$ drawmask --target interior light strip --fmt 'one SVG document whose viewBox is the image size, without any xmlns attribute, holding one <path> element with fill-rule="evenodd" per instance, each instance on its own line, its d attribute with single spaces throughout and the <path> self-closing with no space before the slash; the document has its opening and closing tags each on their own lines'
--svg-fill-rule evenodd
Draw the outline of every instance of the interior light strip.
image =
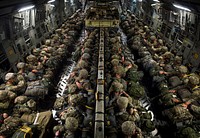
<svg viewBox="0 0 200 138">
<path fill-rule="evenodd" d="M 180 9 L 185 10 L 190 12 L 191 10 L 187 8 L 177 4 L 173 4 L 173 6 Z"/>
<path fill-rule="evenodd" d="M 30 6 L 24 7 L 17 11 L 20 12 L 25 11 L 31 9 L 35 7 L 36 6 L 32 5 Z"/>
</svg>

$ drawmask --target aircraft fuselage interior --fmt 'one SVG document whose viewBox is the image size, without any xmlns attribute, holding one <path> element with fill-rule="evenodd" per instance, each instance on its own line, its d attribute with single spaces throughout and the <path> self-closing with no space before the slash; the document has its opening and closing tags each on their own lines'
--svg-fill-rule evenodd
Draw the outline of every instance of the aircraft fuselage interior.
<svg viewBox="0 0 200 138">
<path fill-rule="evenodd" d="M 126 138 L 200 138 L 200 0 L 194 0 L 81 0 L 0 0 L 0 138 Z"/>
</svg>

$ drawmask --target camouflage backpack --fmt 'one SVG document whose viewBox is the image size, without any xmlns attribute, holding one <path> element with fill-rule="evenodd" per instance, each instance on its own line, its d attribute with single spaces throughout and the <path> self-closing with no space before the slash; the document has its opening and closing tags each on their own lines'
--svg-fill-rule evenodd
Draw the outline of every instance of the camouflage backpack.
<svg viewBox="0 0 200 138">
<path fill-rule="evenodd" d="M 128 94 L 135 99 L 138 99 L 143 97 L 145 93 L 144 87 L 137 83 L 133 81 L 131 81 L 130 83 L 129 81 L 128 88 Z"/>
<path fill-rule="evenodd" d="M 180 138 L 196 138 L 199 136 L 197 136 L 195 131 L 193 131 L 195 130 L 190 127 L 186 127 L 186 128 L 181 129 L 178 133 L 177 137 Z"/>
<path fill-rule="evenodd" d="M 136 82 L 140 81 L 143 76 L 144 75 L 142 71 L 136 71 L 134 70 L 136 69 L 132 68 L 130 69 L 126 72 L 126 76 L 128 77 L 126 77 L 128 81 L 132 81 Z"/>
<path fill-rule="evenodd" d="M 46 95 L 48 94 L 48 89 L 45 85 L 43 81 L 39 80 L 38 81 L 34 81 L 29 83 L 27 88 L 24 94 L 24 95 L 28 96 L 39 97 L 37 98 L 42 98 Z"/>
<path fill-rule="evenodd" d="M 28 126 L 25 125 L 23 126 L 15 132 L 12 136 L 12 138 L 32 138 L 33 132 L 32 133 L 32 128 Z"/>
<path fill-rule="evenodd" d="M 1 126 L 0 131 L 0 135 L 3 135 L 7 137 L 11 137 L 14 132 L 18 129 L 20 128 L 22 122 L 20 118 L 14 117 L 9 117 L 4 120 L 4 124 Z"/>
<path fill-rule="evenodd" d="M 169 84 L 171 87 L 175 87 L 182 84 L 182 83 L 178 76 L 172 76 L 174 77 L 170 77 L 169 80 Z"/>
<path fill-rule="evenodd" d="M 165 113 L 168 117 L 173 123 L 180 122 L 188 120 L 191 120 L 193 117 L 189 111 L 187 110 L 189 109 L 187 109 L 180 104 L 178 105 L 177 105 L 170 109 L 168 109 L 164 111 Z"/>
</svg>

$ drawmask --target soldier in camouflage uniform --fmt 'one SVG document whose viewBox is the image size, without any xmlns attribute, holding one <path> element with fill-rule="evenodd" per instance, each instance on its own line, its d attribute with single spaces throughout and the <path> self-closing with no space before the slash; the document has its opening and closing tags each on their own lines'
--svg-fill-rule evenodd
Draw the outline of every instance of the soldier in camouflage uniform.
<svg viewBox="0 0 200 138">
<path fill-rule="evenodd" d="M 94 115 L 93 117 L 94 113 L 94 108 L 87 104 L 85 107 L 86 107 L 86 111 L 85 111 L 83 123 L 82 136 L 82 137 L 86 138 L 84 137 L 93 137 L 92 133 L 94 130 L 93 131 L 94 125 Z"/>
<path fill-rule="evenodd" d="M 24 76 L 22 77 L 26 77 L 26 75 L 27 75 L 25 71 L 26 71 L 26 63 L 22 62 L 18 62 L 20 63 L 17 63 L 18 74 L 20 74 Z"/>
<path fill-rule="evenodd" d="M 135 118 L 135 116 L 130 115 L 126 110 L 128 106 L 129 103 L 129 99 L 126 97 L 122 97 L 120 96 L 117 100 L 117 104 L 119 112 L 118 112 L 114 115 L 116 115 L 117 125 L 118 123 L 120 127 L 121 126 L 123 122 L 128 121 L 133 121 L 137 120 Z"/>
<path fill-rule="evenodd" d="M 5 75 L 6 87 L 5 89 L 11 91 L 15 92 L 17 95 L 22 94 L 24 93 L 27 86 L 25 78 L 22 76 L 24 75 L 12 73 L 8 73 Z"/>
<path fill-rule="evenodd" d="M 0 90 L 0 108 L 2 112 L 3 110 L 7 109 L 12 105 L 13 101 L 17 95 L 11 91 L 7 90 Z"/>
<path fill-rule="evenodd" d="M 63 134 L 65 131 L 65 129 L 63 125 L 56 125 L 58 126 L 54 126 L 53 129 L 54 135 L 55 133 L 55 138 L 59 138 L 63 136 Z"/>
<path fill-rule="evenodd" d="M 22 126 L 22 122 L 20 118 L 14 117 L 8 116 L 10 117 L 5 118 L 4 121 L 4 122 L 0 129 L 0 136 L 11 137 L 13 133 L 17 130 Z"/>
<path fill-rule="evenodd" d="M 13 107 L 14 114 L 18 114 L 20 115 L 24 113 L 29 113 L 30 115 L 30 113 L 35 111 L 36 109 L 36 102 L 32 99 L 28 99 L 28 97 L 26 96 L 20 96 L 16 97 L 14 102 L 15 104 L 14 109 Z"/>
<path fill-rule="evenodd" d="M 143 138 L 142 134 L 142 130 L 141 132 L 140 128 L 137 127 L 133 121 L 128 121 L 124 122 L 121 126 L 122 131 L 126 138 L 134 137 L 137 138 Z"/>
<path fill-rule="evenodd" d="M 196 105 L 196 101 L 197 103 L 200 99 L 200 88 L 195 88 L 194 90 L 193 88 L 193 93 L 187 98 L 186 99 L 186 100 L 183 104 L 184 107 L 189 109 L 190 110 L 192 114 L 194 114 L 195 117 L 200 118 L 200 107 Z"/>
<path fill-rule="evenodd" d="M 41 79 L 42 77 L 42 76 L 44 69 L 43 64 L 45 63 L 39 62 L 38 61 L 37 57 L 33 55 L 30 55 L 26 57 L 27 63 L 27 72 L 30 72 L 28 73 L 28 78 L 30 80 L 33 78 L 29 78 L 29 76 L 31 77 L 34 76 L 38 79 Z M 29 75 L 29 74 L 31 74 L 33 75 Z"/>
<path fill-rule="evenodd" d="M 65 134 L 64 135 L 65 138 L 75 138 L 75 132 L 78 128 L 78 122 L 76 118 L 72 117 L 67 117 L 65 121 L 65 125 L 64 126 L 66 130 Z"/>
</svg>

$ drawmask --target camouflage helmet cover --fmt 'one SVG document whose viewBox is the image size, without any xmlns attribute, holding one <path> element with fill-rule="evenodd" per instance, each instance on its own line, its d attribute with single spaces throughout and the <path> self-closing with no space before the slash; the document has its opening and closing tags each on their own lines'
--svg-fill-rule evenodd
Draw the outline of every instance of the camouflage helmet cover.
<svg viewBox="0 0 200 138">
<path fill-rule="evenodd" d="M 49 39 L 48 38 L 45 42 L 45 45 L 48 46 L 51 44 L 51 40 Z"/>
<path fill-rule="evenodd" d="M 81 79 L 86 79 L 88 76 L 88 71 L 85 69 L 81 69 L 79 72 L 79 76 L 77 76 Z"/>
<path fill-rule="evenodd" d="M 152 41 L 156 40 L 156 36 L 152 35 L 150 38 L 151 41 L 152 39 Z"/>
<path fill-rule="evenodd" d="M 77 89 L 77 85 L 76 84 L 72 84 L 68 86 L 68 92 L 70 93 L 74 93 Z"/>
<path fill-rule="evenodd" d="M 185 74 L 186 73 L 188 72 L 188 68 L 185 66 L 181 65 L 180 67 L 179 65 L 179 70 L 180 72 Z"/>
<path fill-rule="evenodd" d="M 67 117 L 65 121 L 65 129 L 66 129 L 73 132 L 77 130 L 78 126 L 78 120 L 76 118 L 72 117 Z"/>
<path fill-rule="evenodd" d="M 27 62 L 35 62 L 37 59 L 38 58 L 34 55 L 30 55 L 26 57 Z"/>
<path fill-rule="evenodd" d="M 114 71 L 115 73 L 120 75 L 121 76 L 125 75 L 125 70 L 123 66 L 116 66 L 118 67 L 114 68 Z"/>
<path fill-rule="evenodd" d="M 91 57 L 90 54 L 86 53 L 85 52 L 82 56 L 83 61 L 84 60 L 87 60 Z"/>
<path fill-rule="evenodd" d="M 135 123 L 132 121 L 126 121 L 122 124 L 121 129 L 122 127 L 122 131 L 125 135 L 129 136 L 132 136 L 134 133 L 135 128 L 136 129 Z"/>
<path fill-rule="evenodd" d="M 7 81 L 15 77 L 17 75 L 14 73 L 7 73 L 5 76 L 5 81 Z"/>
<path fill-rule="evenodd" d="M 112 55 L 111 59 L 116 59 L 120 60 L 120 56 L 118 55 Z"/>
<path fill-rule="evenodd" d="M 114 66 L 117 66 L 119 64 L 119 60 L 117 59 L 112 59 L 111 63 L 113 67 Z"/>
<path fill-rule="evenodd" d="M 18 63 L 17 64 L 17 68 L 20 69 L 24 68 L 26 64 L 24 62 L 20 62 Z"/>
<path fill-rule="evenodd" d="M 119 97 L 117 100 L 117 104 L 120 110 L 121 109 L 126 109 L 128 105 L 129 100 L 128 99 L 127 97 Z"/>
<path fill-rule="evenodd" d="M 191 75 L 193 76 L 189 76 L 189 82 L 194 85 L 198 85 L 199 83 L 199 77 L 196 75 Z"/>
<path fill-rule="evenodd" d="M 117 81 L 114 81 L 112 84 L 113 91 L 118 92 L 122 91 L 123 89 L 123 84 Z"/>
</svg>

